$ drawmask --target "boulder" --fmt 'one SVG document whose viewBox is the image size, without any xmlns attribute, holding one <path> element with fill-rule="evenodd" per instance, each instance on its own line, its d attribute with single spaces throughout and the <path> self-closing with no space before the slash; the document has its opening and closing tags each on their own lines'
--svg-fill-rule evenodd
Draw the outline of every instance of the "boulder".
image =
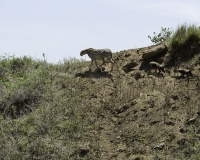
<svg viewBox="0 0 200 160">
<path fill-rule="evenodd" d="M 162 53 L 167 49 L 166 45 L 162 44 L 160 45 L 155 46 L 152 48 L 148 48 L 142 51 L 142 58 L 145 59 L 151 58 L 158 55 Z"/>
<path fill-rule="evenodd" d="M 132 60 L 128 62 L 121 68 L 125 71 L 123 72 L 126 72 L 127 73 L 135 69 L 133 68 L 135 67 L 139 64 L 133 60 Z"/>
</svg>

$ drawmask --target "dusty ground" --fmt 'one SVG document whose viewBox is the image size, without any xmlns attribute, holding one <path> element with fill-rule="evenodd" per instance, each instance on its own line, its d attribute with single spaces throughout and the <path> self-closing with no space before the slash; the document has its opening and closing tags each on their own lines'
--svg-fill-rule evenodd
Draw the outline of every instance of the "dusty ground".
<svg viewBox="0 0 200 160">
<path fill-rule="evenodd" d="M 144 159 L 170 159 L 191 157 L 196 154 L 199 154 L 200 130 L 199 126 L 200 122 L 200 83 L 199 79 L 200 69 L 200 64 L 193 65 L 192 72 L 195 77 L 185 78 L 181 78 L 179 73 L 173 73 L 174 64 L 170 64 L 167 68 L 168 72 L 162 73 L 158 73 L 149 66 L 150 61 L 164 62 L 166 56 L 166 52 L 160 55 L 145 61 L 141 59 L 142 50 L 147 48 L 125 50 L 114 54 L 114 70 L 110 72 L 110 66 L 109 62 L 102 66 L 103 70 L 99 71 L 94 70 L 97 66 L 93 65 L 92 71 L 88 71 L 90 62 L 84 62 L 81 67 L 77 70 L 76 79 L 84 85 L 88 90 L 89 96 L 84 97 L 82 104 L 82 120 L 93 127 L 90 137 L 90 141 L 87 146 L 90 152 L 94 152 L 92 159 L 103 159 L 116 160 L 133 159 L 137 160 Z"/>
</svg>

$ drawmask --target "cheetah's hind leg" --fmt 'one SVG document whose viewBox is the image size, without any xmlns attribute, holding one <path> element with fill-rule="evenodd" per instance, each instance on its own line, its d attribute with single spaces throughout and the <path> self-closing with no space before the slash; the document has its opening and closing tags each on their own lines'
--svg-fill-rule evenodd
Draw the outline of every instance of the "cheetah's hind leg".
<svg viewBox="0 0 200 160">
<path fill-rule="evenodd" d="M 112 60 L 112 64 L 110 72 L 112 72 L 114 67 L 114 62 Z"/>
<path fill-rule="evenodd" d="M 103 63 L 100 65 L 98 66 L 100 67 L 106 63 L 104 59 L 105 58 L 102 59 Z"/>
</svg>

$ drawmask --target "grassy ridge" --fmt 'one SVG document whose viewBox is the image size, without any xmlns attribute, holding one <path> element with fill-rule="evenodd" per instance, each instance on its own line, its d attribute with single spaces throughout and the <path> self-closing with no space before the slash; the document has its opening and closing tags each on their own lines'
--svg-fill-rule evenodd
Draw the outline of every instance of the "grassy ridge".
<svg viewBox="0 0 200 160">
<path fill-rule="evenodd" d="M 64 60 L 64 62 L 56 65 L 52 64 L 48 64 L 45 60 L 33 60 L 32 58 L 24 56 L 20 58 L 16 58 L 12 56 L 3 56 L 0 61 L 1 72 L 0 83 L 1 87 L 0 100 L 0 149 L 0 159 L 50 159 L 54 158 L 57 159 L 69 159 L 71 155 L 77 152 L 81 152 L 80 146 L 84 146 L 87 140 L 84 136 L 88 134 L 86 131 L 87 127 L 81 122 L 81 117 L 77 116 L 80 112 L 77 111 L 81 103 L 81 98 L 84 97 L 84 91 L 78 96 L 73 96 L 83 88 L 82 84 L 76 87 L 76 91 L 71 90 L 75 83 L 75 79 L 71 75 L 74 71 L 82 62 L 76 59 Z M 83 150 L 80 154 L 84 154 L 84 147 Z"/>
</svg>

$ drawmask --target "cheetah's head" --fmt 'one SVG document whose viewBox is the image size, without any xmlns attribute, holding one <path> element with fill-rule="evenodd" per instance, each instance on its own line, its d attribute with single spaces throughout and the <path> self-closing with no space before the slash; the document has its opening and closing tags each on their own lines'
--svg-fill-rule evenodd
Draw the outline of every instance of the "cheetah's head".
<svg viewBox="0 0 200 160">
<path fill-rule="evenodd" d="M 82 50 L 80 53 L 80 56 L 82 56 L 86 54 L 87 54 L 86 50 Z"/>
<path fill-rule="evenodd" d="M 88 54 L 89 51 L 93 49 L 92 48 L 88 48 L 88 49 L 83 50 L 80 52 L 80 56 L 82 56 L 86 54 Z"/>
</svg>

